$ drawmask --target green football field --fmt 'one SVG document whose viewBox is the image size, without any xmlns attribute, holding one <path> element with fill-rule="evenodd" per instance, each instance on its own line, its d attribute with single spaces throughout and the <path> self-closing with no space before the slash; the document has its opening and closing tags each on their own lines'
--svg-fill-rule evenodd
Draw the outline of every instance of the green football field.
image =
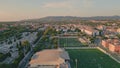
<svg viewBox="0 0 120 68">
<path fill-rule="evenodd" d="M 120 64 L 115 61 L 107 55 L 100 51 L 96 49 L 77 49 L 79 50 L 75 49 L 77 50 L 73 49 L 74 50 L 67 49 L 69 50 L 65 50 L 68 51 L 70 58 L 70 60 L 71 68 L 76 68 L 76 66 L 77 64 L 77 68 L 120 68 Z"/>
<path fill-rule="evenodd" d="M 61 38 L 59 39 L 60 47 L 84 47 L 88 45 L 82 43 L 76 38 Z"/>
</svg>

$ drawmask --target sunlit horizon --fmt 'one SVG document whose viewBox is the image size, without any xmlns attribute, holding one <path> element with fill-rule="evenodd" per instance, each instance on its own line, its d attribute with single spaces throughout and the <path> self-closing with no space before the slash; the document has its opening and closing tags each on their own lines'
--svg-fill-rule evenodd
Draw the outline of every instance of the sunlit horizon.
<svg viewBox="0 0 120 68">
<path fill-rule="evenodd" d="M 120 1 L 118 0 L 105 0 L 107 1 L 101 0 L 56 0 L 58 1 L 54 0 L 43 0 L 45 1 L 41 0 L 19 0 L 21 1 L 15 0 L 4 0 L 0 1 L 0 6 L 1 4 L 0 9 L 1 7 L 0 12 L 0 21 L 17 21 L 27 19 L 31 19 L 40 18 L 48 16 L 72 16 L 83 17 L 100 16 L 111 16 L 118 15 L 119 17 L 120 13 L 120 3 L 119 5 Z"/>
</svg>

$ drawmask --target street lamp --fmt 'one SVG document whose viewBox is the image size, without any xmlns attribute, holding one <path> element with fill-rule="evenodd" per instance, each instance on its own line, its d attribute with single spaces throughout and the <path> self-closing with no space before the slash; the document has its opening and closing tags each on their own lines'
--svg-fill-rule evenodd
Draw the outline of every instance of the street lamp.
<svg viewBox="0 0 120 68">
<path fill-rule="evenodd" d="M 76 64 L 76 68 L 77 68 L 77 59 L 75 59 Z"/>
<path fill-rule="evenodd" d="M 64 49 L 66 45 L 64 42 Z"/>
</svg>

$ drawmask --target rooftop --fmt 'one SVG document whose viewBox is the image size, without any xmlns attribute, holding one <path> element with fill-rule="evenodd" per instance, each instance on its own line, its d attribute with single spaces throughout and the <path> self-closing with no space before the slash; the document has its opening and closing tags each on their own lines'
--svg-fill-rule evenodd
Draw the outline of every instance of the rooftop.
<svg viewBox="0 0 120 68">
<path fill-rule="evenodd" d="M 46 65 L 49 66 L 53 65 L 54 66 L 62 64 L 64 64 L 66 59 L 69 60 L 70 58 L 69 59 L 68 53 L 61 49 L 48 49 L 38 52 L 33 56 L 31 61 L 29 62 L 30 66 L 34 66 L 32 67 L 40 65 L 42 66 Z"/>
</svg>

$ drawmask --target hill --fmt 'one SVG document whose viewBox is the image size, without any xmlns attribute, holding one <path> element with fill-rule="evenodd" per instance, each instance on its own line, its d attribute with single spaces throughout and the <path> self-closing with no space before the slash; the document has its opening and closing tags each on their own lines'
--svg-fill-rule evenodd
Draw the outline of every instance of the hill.
<svg viewBox="0 0 120 68">
<path fill-rule="evenodd" d="M 120 16 L 102 16 L 88 17 L 81 17 L 67 16 L 47 16 L 49 17 L 45 17 L 38 19 L 34 19 L 22 20 L 19 22 L 39 22 L 43 23 L 56 22 L 64 22 L 62 21 L 69 22 L 77 21 L 84 20 L 120 20 Z"/>
</svg>

